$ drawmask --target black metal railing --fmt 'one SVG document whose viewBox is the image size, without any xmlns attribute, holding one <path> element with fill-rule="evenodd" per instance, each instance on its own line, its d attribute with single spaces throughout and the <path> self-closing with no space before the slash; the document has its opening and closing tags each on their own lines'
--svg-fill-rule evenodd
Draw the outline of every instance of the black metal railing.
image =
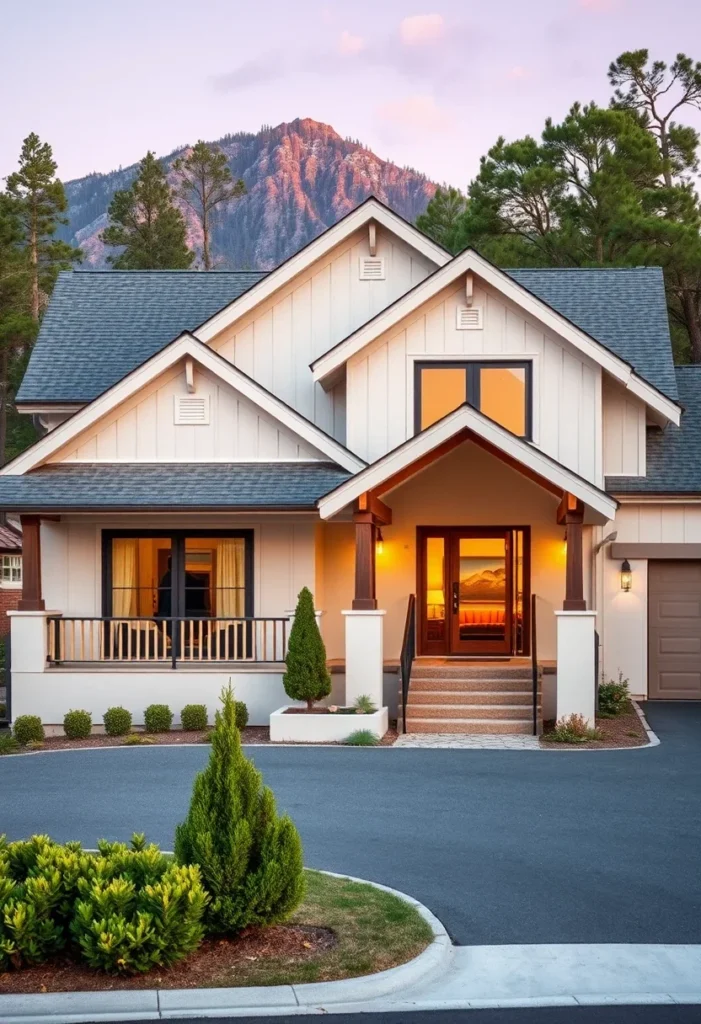
<svg viewBox="0 0 701 1024">
<path fill-rule="evenodd" d="M 70 617 L 56 616 L 47 618 L 48 664 L 79 663 L 103 664 L 107 662 L 134 665 L 148 664 L 175 667 L 179 664 L 207 666 L 218 662 L 283 662 L 286 657 L 290 626 L 289 618 L 159 617 L 155 618 L 121 617 Z"/>
<path fill-rule="evenodd" d="M 416 600 L 415 595 L 409 595 L 400 659 L 400 669 L 402 712 L 402 731 L 406 734 L 406 711 L 410 684 L 412 664 L 416 653 Z"/>
<path fill-rule="evenodd" d="M 599 690 L 600 680 L 599 676 L 600 668 L 600 639 L 598 631 L 595 630 L 594 637 L 594 642 L 595 646 L 594 651 L 594 667 L 595 689 L 595 712 L 599 713 Z"/>
<path fill-rule="evenodd" d="M 4 703 L 4 714 L 0 709 L 0 729 L 5 728 L 12 722 L 11 705 L 12 691 L 11 658 L 11 634 L 9 633 L 5 636 L 4 647 L 4 663 L 0 677 L 3 681 L 5 689 L 5 698 L 0 703 Z"/>
<path fill-rule="evenodd" d="M 530 624 L 531 640 L 532 689 L 532 713 L 533 735 L 538 736 L 538 700 L 539 678 L 539 669 L 537 649 L 536 594 L 531 594 L 531 620 Z"/>
</svg>

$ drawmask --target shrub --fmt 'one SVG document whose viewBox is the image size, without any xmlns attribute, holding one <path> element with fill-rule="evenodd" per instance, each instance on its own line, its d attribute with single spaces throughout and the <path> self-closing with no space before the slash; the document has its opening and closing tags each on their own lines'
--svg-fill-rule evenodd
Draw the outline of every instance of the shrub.
<svg viewBox="0 0 701 1024">
<path fill-rule="evenodd" d="M 132 724 L 132 717 L 130 712 L 126 709 L 122 707 L 111 707 L 104 713 L 103 720 L 106 734 L 113 737 L 126 735 L 130 731 Z"/>
<path fill-rule="evenodd" d="M 122 745 L 151 745 L 155 742 L 152 738 L 139 733 L 130 733 L 124 740 Z"/>
<path fill-rule="evenodd" d="M 572 714 L 567 718 L 562 718 L 557 722 L 553 731 L 544 735 L 543 739 L 551 742 L 568 743 L 582 743 L 592 740 L 599 740 L 603 737 L 601 731 L 588 725 L 586 719 L 581 714 Z"/>
<path fill-rule="evenodd" d="M 620 671 L 617 681 L 611 680 L 600 684 L 598 692 L 599 708 L 600 717 L 614 717 L 620 715 L 627 709 L 630 699 L 628 680 L 623 678 Z"/>
<path fill-rule="evenodd" d="M 366 714 L 373 714 L 377 711 L 377 707 L 373 702 L 369 695 L 364 694 L 358 696 L 354 704 L 354 708 L 357 713 Z"/>
<path fill-rule="evenodd" d="M 15 753 L 19 751 L 20 747 L 19 743 L 12 734 L 8 731 L 3 730 L 0 734 L 0 756 Z"/>
<path fill-rule="evenodd" d="M 173 718 L 173 713 L 167 705 L 161 704 L 152 704 L 147 707 L 144 714 L 144 718 L 145 728 L 147 732 L 166 732 L 170 730 Z"/>
<path fill-rule="evenodd" d="M 70 710 L 64 717 L 63 727 L 66 737 L 70 739 L 82 739 L 87 738 L 91 735 L 92 727 L 92 723 L 91 714 L 84 710 Z"/>
<path fill-rule="evenodd" d="M 326 663 L 326 651 L 315 616 L 313 598 L 308 588 L 304 587 L 299 594 L 294 621 L 290 634 L 286 662 L 286 671 L 283 677 L 284 690 L 292 700 L 305 701 L 309 710 L 314 703 L 329 695 L 331 691 L 331 678 Z"/>
<path fill-rule="evenodd" d="M 33 715 L 24 715 L 19 717 L 14 721 L 13 728 L 13 733 L 16 739 L 20 744 L 25 745 L 31 741 L 36 741 L 40 742 L 44 740 L 44 729 L 40 717 Z"/>
<path fill-rule="evenodd" d="M 188 731 L 197 731 L 206 729 L 208 724 L 208 717 L 206 705 L 201 704 L 189 704 L 182 709 L 180 714 L 182 729 Z"/>
<path fill-rule="evenodd" d="M 377 736 L 369 730 L 358 730 L 351 734 L 345 741 L 346 745 L 361 746 L 376 746 L 380 742 Z"/>
<path fill-rule="evenodd" d="M 247 706 L 244 701 L 235 701 L 235 720 L 237 728 L 240 730 L 244 729 L 248 725 L 249 716 Z"/>
<path fill-rule="evenodd" d="M 217 711 L 212 738 L 212 750 L 207 768 L 196 776 L 187 819 L 176 828 L 175 857 L 179 864 L 195 864 L 200 867 L 204 884 L 212 898 L 206 912 L 207 930 L 213 934 L 234 934 L 249 925 L 266 925 L 285 920 L 300 903 L 304 895 L 302 842 L 289 816 L 278 817 L 272 792 L 262 784 L 261 774 L 243 754 L 235 718 L 235 702 L 230 684 L 222 693 L 222 709 Z"/>
</svg>

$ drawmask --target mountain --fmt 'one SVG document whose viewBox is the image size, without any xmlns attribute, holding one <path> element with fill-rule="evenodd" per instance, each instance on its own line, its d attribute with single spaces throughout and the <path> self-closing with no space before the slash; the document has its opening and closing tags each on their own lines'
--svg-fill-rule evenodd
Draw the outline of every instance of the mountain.
<svg viewBox="0 0 701 1024">
<path fill-rule="evenodd" d="M 504 567 L 493 570 L 486 569 L 474 573 L 460 582 L 460 599 L 470 601 L 503 599 L 505 594 L 506 573 Z"/>
<path fill-rule="evenodd" d="M 226 136 L 213 143 L 225 152 L 234 178 L 243 178 L 248 192 L 241 200 L 218 208 L 213 221 L 213 251 L 220 269 L 272 269 L 373 194 L 410 222 L 425 209 L 436 187 L 420 173 L 383 160 L 357 142 L 341 138 L 330 126 L 305 118 L 273 127 L 264 127 L 257 134 L 241 133 Z M 108 252 L 98 237 L 107 224 L 107 209 L 115 191 L 128 187 L 137 172 L 137 165 L 104 174 L 95 173 L 66 183 L 69 223 L 61 232 L 61 237 L 84 249 L 84 267 L 104 267 Z M 187 206 L 181 207 L 188 223 L 189 244 L 197 250 L 202 242 L 198 220 Z M 163 159 L 172 185 L 178 180 L 171 163 L 188 149 L 183 146 Z"/>
</svg>

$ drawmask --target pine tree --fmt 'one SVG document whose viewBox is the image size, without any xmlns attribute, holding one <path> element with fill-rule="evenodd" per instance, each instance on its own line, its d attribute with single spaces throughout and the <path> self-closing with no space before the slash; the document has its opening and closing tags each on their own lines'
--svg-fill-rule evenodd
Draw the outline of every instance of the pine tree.
<svg viewBox="0 0 701 1024">
<path fill-rule="evenodd" d="M 175 856 L 179 864 L 199 864 L 204 884 L 212 899 L 206 913 L 206 925 L 211 934 L 233 934 L 250 925 L 269 925 L 286 919 L 302 901 L 305 891 L 302 846 L 297 830 L 288 816 L 277 817 L 273 792 L 262 784 L 261 774 L 242 752 L 239 732 L 236 726 L 234 696 L 230 684 L 222 693 L 222 708 L 216 715 L 209 765 L 195 779 L 188 816 L 176 829 Z"/>
<path fill-rule="evenodd" d="M 456 236 L 461 217 L 466 208 L 467 200 L 464 194 L 454 187 L 450 186 L 446 188 L 438 187 L 425 212 L 417 217 L 416 226 L 425 234 L 432 238 L 449 251 L 454 253 L 458 251 Z"/>
<path fill-rule="evenodd" d="M 70 268 L 72 263 L 81 259 L 81 251 L 54 237 L 57 227 L 68 222 L 64 214 L 68 206 L 63 185 L 55 176 L 57 168 L 50 145 L 42 142 L 34 132 L 23 141 L 18 170 L 7 177 L 7 195 L 16 202 L 16 210 L 21 223 L 28 253 L 31 290 L 30 312 L 33 318 L 37 322 L 59 271 Z"/>
<path fill-rule="evenodd" d="M 186 225 L 182 215 L 173 202 L 173 196 L 162 166 L 150 150 L 139 165 L 139 173 L 130 188 L 115 192 L 108 210 L 110 225 L 100 236 L 108 246 L 125 247 L 119 255 L 108 257 L 108 261 L 117 269 L 136 270 L 188 269 L 195 255 L 186 245 Z"/>
<path fill-rule="evenodd" d="M 203 235 L 203 250 L 202 255 L 204 271 L 212 270 L 212 261 L 210 244 L 211 214 L 220 203 L 229 202 L 239 198 L 247 192 L 243 179 L 234 180 L 225 155 L 222 151 L 199 140 L 186 157 L 177 158 L 173 164 L 173 169 L 181 176 L 177 194 L 195 213 L 201 223 Z"/>
<path fill-rule="evenodd" d="M 331 691 L 331 679 L 326 662 L 326 651 L 315 616 L 313 597 L 309 589 L 304 587 L 299 594 L 294 621 L 290 634 L 286 662 L 286 671 L 283 677 L 283 685 L 288 696 L 293 700 L 306 701 L 309 709 L 313 708 L 313 703 L 329 695 Z"/>
</svg>

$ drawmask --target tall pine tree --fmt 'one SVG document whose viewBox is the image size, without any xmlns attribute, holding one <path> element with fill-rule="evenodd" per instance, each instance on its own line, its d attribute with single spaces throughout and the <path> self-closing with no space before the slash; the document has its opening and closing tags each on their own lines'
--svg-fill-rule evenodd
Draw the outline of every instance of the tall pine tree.
<svg viewBox="0 0 701 1024">
<path fill-rule="evenodd" d="M 180 182 L 177 188 L 177 195 L 193 210 L 200 222 L 203 234 L 202 262 L 205 271 L 211 271 L 213 264 L 211 253 L 211 216 L 216 207 L 223 203 L 238 199 L 246 193 L 246 188 L 242 179 L 234 180 L 227 162 L 225 153 L 201 140 L 189 152 L 187 156 L 176 159 L 173 164 L 173 168 L 180 176 Z"/>
<path fill-rule="evenodd" d="M 107 258 L 116 269 L 142 270 L 188 269 L 195 256 L 186 243 L 186 226 L 182 214 L 173 203 L 173 195 L 162 166 L 150 150 L 140 164 L 138 175 L 130 188 L 115 192 L 108 211 L 110 224 L 100 237 L 108 246 L 123 247 L 123 252 Z"/>
<path fill-rule="evenodd" d="M 464 194 L 454 187 L 450 186 L 443 188 L 439 187 L 425 212 L 417 217 L 416 222 L 417 228 L 453 253 L 457 252 L 457 233 L 462 216 L 466 210 L 467 200 Z"/>
</svg>

